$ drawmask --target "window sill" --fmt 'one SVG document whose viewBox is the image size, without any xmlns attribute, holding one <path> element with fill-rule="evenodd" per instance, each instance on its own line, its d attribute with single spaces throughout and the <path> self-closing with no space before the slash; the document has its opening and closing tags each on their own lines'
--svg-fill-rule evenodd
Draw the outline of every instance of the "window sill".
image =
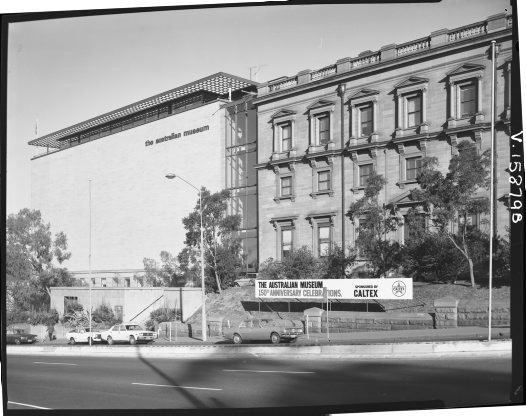
<svg viewBox="0 0 526 416">
<path fill-rule="evenodd" d="M 325 190 L 327 191 L 322 191 L 314 192 L 310 193 L 310 196 L 314 199 L 321 195 L 328 195 L 331 197 L 335 196 L 334 195 L 334 191 L 332 190 Z"/>
<path fill-rule="evenodd" d="M 402 189 L 406 186 L 404 185 L 416 184 L 417 182 L 417 180 L 415 179 L 412 179 L 408 180 L 400 181 L 396 184 Z"/>
<path fill-rule="evenodd" d="M 475 124 L 479 123 L 484 122 L 485 118 L 484 113 L 479 112 L 471 115 L 462 116 L 458 118 L 452 118 L 452 117 L 447 120 L 447 128 L 450 129 L 452 128 L 466 126 L 471 124 Z"/>
<path fill-rule="evenodd" d="M 353 187 L 349 190 L 351 190 L 351 192 L 355 193 L 361 191 L 363 191 L 365 188 L 365 186 L 355 186 L 357 187 Z"/>
<path fill-rule="evenodd" d="M 280 203 L 280 201 L 285 200 L 289 200 L 293 202 L 295 201 L 295 195 L 289 195 L 287 196 L 278 196 L 273 198 L 276 203 Z"/>
</svg>

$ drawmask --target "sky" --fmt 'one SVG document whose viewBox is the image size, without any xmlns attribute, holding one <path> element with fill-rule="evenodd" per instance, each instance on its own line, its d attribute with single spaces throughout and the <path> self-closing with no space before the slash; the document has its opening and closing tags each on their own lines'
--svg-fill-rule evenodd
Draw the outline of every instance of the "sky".
<svg viewBox="0 0 526 416">
<path fill-rule="evenodd" d="M 31 206 L 30 158 L 46 150 L 26 144 L 34 138 L 37 124 L 39 137 L 96 116 L 220 71 L 247 78 L 263 82 L 283 76 L 291 76 L 304 69 L 315 69 L 334 64 L 339 58 L 354 57 L 364 50 L 377 50 L 384 45 L 411 41 L 443 28 L 451 29 L 483 20 L 510 7 L 508 0 L 445 0 L 440 3 L 414 4 L 371 4 L 229 7 L 210 9 L 167 11 L 45 20 L 10 24 L 8 42 L 6 215 Z M 48 8 L 51 2 L 44 2 Z"/>
</svg>

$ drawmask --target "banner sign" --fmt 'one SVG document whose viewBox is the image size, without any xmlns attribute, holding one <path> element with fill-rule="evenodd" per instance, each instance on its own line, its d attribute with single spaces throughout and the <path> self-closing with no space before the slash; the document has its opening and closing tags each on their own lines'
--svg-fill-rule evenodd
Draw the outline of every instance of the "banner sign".
<svg viewBox="0 0 526 416">
<path fill-rule="evenodd" d="M 374 279 L 312 279 L 290 280 L 255 280 L 255 294 L 256 298 L 312 299 L 320 300 L 325 298 L 332 299 L 413 299 L 413 283 L 411 278 L 390 278 Z"/>
</svg>

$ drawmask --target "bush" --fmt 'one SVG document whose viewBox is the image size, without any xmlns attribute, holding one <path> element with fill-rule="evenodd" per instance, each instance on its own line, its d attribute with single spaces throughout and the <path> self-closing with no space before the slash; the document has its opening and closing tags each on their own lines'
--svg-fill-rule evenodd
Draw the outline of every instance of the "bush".
<svg viewBox="0 0 526 416">
<path fill-rule="evenodd" d="M 267 259 L 260 267 L 259 276 L 262 279 L 320 279 L 324 276 L 326 267 L 318 258 L 316 258 L 308 248 L 305 246 L 293 251 L 279 263 L 271 258 Z"/>
<path fill-rule="evenodd" d="M 150 313 L 150 319 L 145 322 L 146 329 L 154 331 L 157 325 L 162 322 L 168 322 L 177 320 L 181 321 L 181 313 L 180 309 L 160 308 L 155 310 Z"/>
<path fill-rule="evenodd" d="M 418 281 L 453 281 L 457 279 L 466 267 L 463 263 L 467 263 L 464 257 L 444 233 L 438 233 L 426 232 L 413 239 L 409 240 L 406 245 L 402 248 L 401 257 L 401 266 L 403 267 L 404 273 Z"/>
<path fill-rule="evenodd" d="M 53 325 L 59 322 L 59 316 L 58 312 L 54 309 L 49 310 L 51 311 L 46 312 L 40 311 L 42 312 L 38 312 L 32 316 L 30 323 L 33 325 Z"/>
<path fill-rule="evenodd" d="M 92 312 L 92 321 L 98 325 L 105 327 L 110 327 L 123 321 L 120 318 L 116 317 L 113 311 L 109 305 L 102 304 Z"/>
<path fill-rule="evenodd" d="M 330 251 L 326 257 L 322 258 L 323 274 L 323 279 L 334 279 L 351 278 L 351 267 L 355 262 L 357 257 L 356 252 L 353 248 L 349 247 L 346 254 L 339 245 L 333 244 Z"/>
</svg>

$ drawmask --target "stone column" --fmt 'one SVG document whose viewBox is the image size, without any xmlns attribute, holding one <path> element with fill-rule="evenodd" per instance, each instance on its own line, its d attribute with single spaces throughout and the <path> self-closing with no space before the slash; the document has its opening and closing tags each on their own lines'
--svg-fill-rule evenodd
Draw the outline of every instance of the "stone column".
<svg viewBox="0 0 526 416">
<path fill-rule="evenodd" d="M 321 323 L 322 319 L 323 309 L 315 307 L 304 310 L 305 321 L 307 322 L 307 317 L 308 315 L 309 328 L 306 328 L 306 331 L 313 333 L 321 333 Z"/>
<path fill-rule="evenodd" d="M 448 296 L 434 301 L 435 317 L 435 329 L 448 328 L 456 328 L 458 319 L 458 305 L 459 301 L 457 299 Z"/>
</svg>

